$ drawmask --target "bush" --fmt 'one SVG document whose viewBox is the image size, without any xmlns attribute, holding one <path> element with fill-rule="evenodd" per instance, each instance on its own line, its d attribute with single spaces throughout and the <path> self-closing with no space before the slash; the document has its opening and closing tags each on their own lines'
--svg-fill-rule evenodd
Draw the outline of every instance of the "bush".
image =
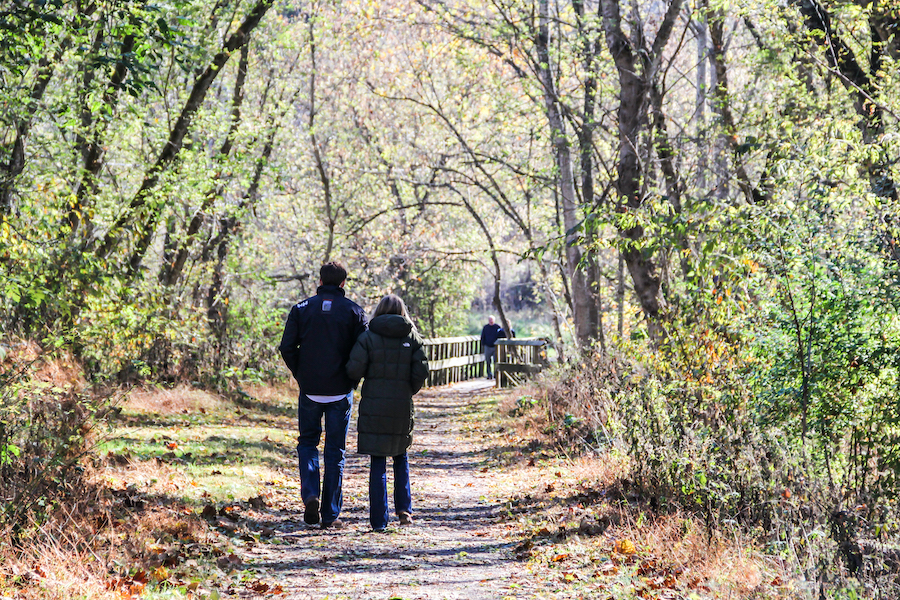
<svg viewBox="0 0 900 600">
<path fill-rule="evenodd" d="M 554 426 L 554 433 L 571 445 L 573 439 L 614 444 L 630 457 L 630 482 L 656 511 L 669 512 L 687 509 L 704 520 L 711 534 L 736 525 L 754 534 L 772 553 L 796 560 L 798 567 L 825 579 L 852 575 L 874 581 L 899 566 L 891 548 L 899 541 L 895 460 L 900 449 L 896 435 L 895 399 L 887 403 L 885 394 L 894 393 L 895 374 L 891 361 L 868 363 L 869 383 L 852 389 L 852 401 L 822 385 L 810 397 L 807 428 L 802 427 L 802 405 L 773 399 L 779 375 L 790 370 L 779 360 L 778 347 L 763 337 L 742 337 L 723 325 L 694 323 L 672 323 L 665 343 L 655 348 L 635 345 L 613 359 L 594 352 L 544 384 L 535 394 Z M 897 354 L 887 342 L 865 356 Z M 850 413 L 832 408 L 841 400 L 856 407 Z M 829 336 L 843 336 L 836 324 L 821 331 Z M 845 328 L 854 327 L 853 318 L 845 316 Z M 823 340 L 822 353 L 833 352 Z M 879 585 L 895 585 L 883 578 Z"/>
<path fill-rule="evenodd" d="M 64 355 L 57 353 L 44 353 L 34 344 L 18 343 L 0 365 L 0 497 L 2 504 L 0 515 L 0 528 L 21 535 L 29 524 L 40 525 L 58 504 L 79 497 L 83 469 L 79 462 L 84 455 L 91 432 L 110 406 L 106 399 L 99 399 L 88 390 L 82 381 L 76 365 Z"/>
</svg>

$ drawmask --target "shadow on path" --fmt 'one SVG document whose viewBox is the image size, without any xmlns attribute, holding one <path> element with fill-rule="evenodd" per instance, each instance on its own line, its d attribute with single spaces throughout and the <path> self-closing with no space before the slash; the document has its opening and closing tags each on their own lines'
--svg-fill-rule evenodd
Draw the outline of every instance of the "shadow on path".
<svg viewBox="0 0 900 600">
<path fill-rule="evenodd" d="M 303 524 L 298 502 L 297 511 L 270 511 L 271 523 L 260 523 L 276 530 L 279 545 L 260 545 L 250 550 L 251 567 L 279 581 L 288 599 L 410 599 L 472 600 L 532 597 L 527 590 L 528 575 L 512 554 L 518 540 L 507 536 L 507 527 L 497 518 L 503 504 L 491 496 L 490 479 L 497 475 L 486 466 L 490 455 L 478 427 L 497 402 L 491 381 L 481 381 L 425 390 L 415 397 L 417 419 L 410 459 L 414 506 L 414 524 L 400 528 L 394 521 L 385 533 L 372 532 L 368 523 L 368 457 L 355 454 L 355 423 L 351 424 L 344 488 L 344 509 L 340 518 L 347 525 L 341 530 L 323 530 Z"/>
</svg>

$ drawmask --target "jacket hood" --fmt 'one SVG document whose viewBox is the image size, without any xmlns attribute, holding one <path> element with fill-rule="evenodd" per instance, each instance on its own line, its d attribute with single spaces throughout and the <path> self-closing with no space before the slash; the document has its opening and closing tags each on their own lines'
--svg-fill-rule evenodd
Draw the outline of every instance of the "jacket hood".
<svg viewBox="0 0 900 600">
<path fill-rule="evenodd" d="M 398 338 L 402 338 L 408 336 L 412 330 L 413 325 L 408 319 L 401 315 L 391 314 L 386 314 L 373 318 L 369 323 L 369 328 L 372 332 L 385 337 Z"/>
</svg>

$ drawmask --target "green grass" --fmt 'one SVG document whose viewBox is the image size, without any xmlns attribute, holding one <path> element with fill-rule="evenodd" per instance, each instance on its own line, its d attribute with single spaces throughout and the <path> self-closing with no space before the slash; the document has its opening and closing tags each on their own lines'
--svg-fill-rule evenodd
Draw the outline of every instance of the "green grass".
<svg viewBox="0 0 900 600">
<path fill-rule="evenodd" d="M 294 463 L 295 426 L 293 421 L 258 410 L 251 403 L 244 407 L 226 406 L 217 410 L 162 413 L 127 410 L 122 412 L 111 435 L 97 446 L 98 456 L 122 466 L 126 460 L 135 467 L 129 475 L 129 470 L 109 469 L 111 482 L 118 479 L 126 485 L 137 484 L 149 493 L 164 493 L 171 498 L 193 505 L 244 499 L 258 495 L 262 486 L 283 480 L 282 469 Z M 294 403 L 294 399 L 285 397 L 285 409 Z M 139 481 L 126 481 L 130 474 Z"/>
</svg>

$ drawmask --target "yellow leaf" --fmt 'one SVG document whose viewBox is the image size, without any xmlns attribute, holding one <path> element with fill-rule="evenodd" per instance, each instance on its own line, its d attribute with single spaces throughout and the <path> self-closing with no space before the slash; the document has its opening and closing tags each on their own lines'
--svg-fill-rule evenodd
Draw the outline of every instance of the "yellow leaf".
<svg viewBox="0 0 900 600">
<path fill-rule="evenodd" d="M 629 540 L 617 540 L 614 547 L 614 552 L 628 556 L 635 554 L 637 551 L 635 545 Z"/>
</svg>

